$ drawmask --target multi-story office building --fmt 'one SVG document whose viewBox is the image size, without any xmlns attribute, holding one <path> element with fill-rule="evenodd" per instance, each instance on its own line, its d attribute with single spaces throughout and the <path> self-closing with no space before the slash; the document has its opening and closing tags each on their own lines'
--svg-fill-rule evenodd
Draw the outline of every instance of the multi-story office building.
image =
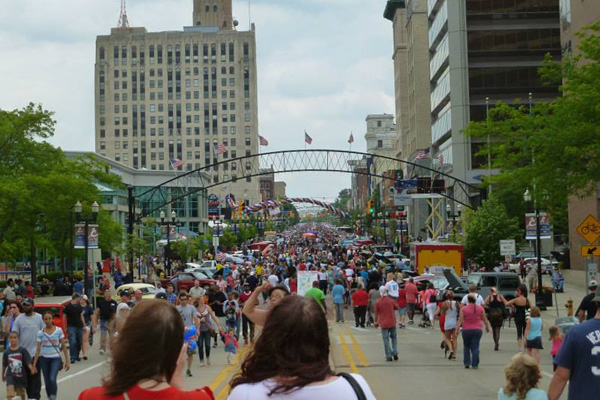
<svg viewBox="0 0 600 400">
<path fill-rule="evenodd" d="M 394 123 L 394 116 L 389 114 L 370 114 L 366 116 L 367 131 L 364 137 L 367 143 L 367 152 L 378 156 L 389 157 L 395 157 L 396 153 L 394 146 L 396 135 L 396 126 Z M 382 178 L 377 176 L 370 176 L 370 193 L 379 192 L 380 198 L 384 205 L 388 205 L 389 188 L 394 185 L 391 180 Z M 372 164 L 368 165 L 371 174 L 380 175 L 388 173 L 389 163 L 384 160 L 375 157 Z"/>
<path fill-rule="evenodd" d="M 110 35 L 97 36 L 96 44 L 95 85 L 95 112 L 96 116 L 95 147 L 97 153 L 136 169 L 154 171 L 170 171 L 175 174 L 213 164 L 220 161 L 258 153 L 257 70 L 254 24 L 249 31 L 238 31 L 232 16 L 232 0 L 193 0 L 193 25 L 184 27 L 182 31 L 149 32 L 143 27 L 129 27 L 127 23 L 112 29 Z M 237 197 L 255 201 L 260 198 L 258 178 L 245 177 L 250 165 L 245 163 L 232 164 L 212 169 L 210 179 L 215 183 L 232 181 L 225 190 L 214 189 L 215 194 L 232 193 Z M 171 167 L 170 160 L 180 159 L 184 164 L 175 170 Z M 214 147 L 219 144 L 225 145 L 226 152 L 217 155 Z"/>
<path fill-rule="evenodd" d="M 574 34 L 591 24 L 600 20 L 600 1 L 592 0 L 560 0 L 561 28 L 561 38 L 563 55 L 571 54 L 575 55 L 579 53 L 579 48 L 580 38 Z M 571 243 L 570 262 L 572 269 L 583 270 L 588 262 L 580 253 L 579 246 L 588 244 L 576 231 L 580 223 L 590 214 L 597 217 L 600 216 L 600 186 L 597 185 L 596 189 L 592 195 L 581 198 L 572 195 L 569 199 L 568 213 L 569 219 L 569 242 Z"/>
<path fill-rule="evenodd" d="M 475 177 L 487 174 L 487 157 L 475 157 L 482 144 L 465 136 L 462 131 L 470 121 L 480 121 L 486 119 L 486 99 L 491 107 L 498 99 L 512 104 L 518 98 L 525 104 L 528 100 L 528 94 L 532 93 L 534 100 L 551 100 L 558 95 L 557 86 L 544 86 L 537 72 L 546 53 L 550 53 L 558 61 L 560 56 L 559 0 L 428 0 L 429 29 L 431 114 L 432 118 L 431 137 L 433 158 L 442 156 L 445 172 L 474 184 L 481 183 Z"/>
<path fill-rule="evenodd" d="M 413 160 L 419 150 L 428 148 L 431 144 L 431 121 L 429 87 L 429 55 L 427 0 L 388 0 L 383 17 L 393 22 L 394 46 L 393 58 L 394 64 L 396 114 L 397 119 L 395 148 L 397 157 L 407 160 Z"/>
</svg>

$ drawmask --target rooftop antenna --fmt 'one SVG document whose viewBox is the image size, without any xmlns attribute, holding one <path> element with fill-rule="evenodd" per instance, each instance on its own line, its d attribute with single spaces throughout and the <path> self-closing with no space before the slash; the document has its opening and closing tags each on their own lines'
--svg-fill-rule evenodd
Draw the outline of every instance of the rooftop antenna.
<svg viewBox="0 0 600 400">
<path fill-rule="evenodd" d="M 118 24 L 118 28 L 128 28 L 130 27 L 126 11 L 126 0 L 121 0 L 120 14 Z"/>
</svg>

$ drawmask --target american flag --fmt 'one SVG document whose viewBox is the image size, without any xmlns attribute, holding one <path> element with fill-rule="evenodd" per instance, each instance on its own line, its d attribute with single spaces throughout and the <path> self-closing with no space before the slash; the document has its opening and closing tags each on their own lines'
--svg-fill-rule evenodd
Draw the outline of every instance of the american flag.
<svg viewBox="0 0 600 400">
<path fill-rule="evenodd" d="M 215 257 L 217 261 L 222 262 L 226 260 L 227 254 L 219 251 L 220 252 L 217 252 Z"/>
<path fill-rule="evenodd" d="M 170 158 L 170 164 L 173 169 L 176 169 L 185 164 L 183 161 L 177 158 Z"/>
<path fill-rule="evenodd" d="M 259 141 L 261 146 L 268 146 L 269 144 L 268 140 L 263 137 L 259 135 Z"/>
<path fill-rule="evenodd" d="M 226 152 L 226 147 L 221 143 L 217 144 L 214 144 L 214 151 L 215 155 L 222 154 Z"/>
<path fill-rule="evenodd" d="M 428 148 L 424 150 L 419 150 L 415 159 L 417 160 L 426 159 L 430 158 L 430 149 Z"/>
<path fill-rule="evenodd" d="M 354 138 L 352 132 L 348 140 L 348 143 L 352 144 L 354 142 Z"/>
<path fill-rule="evenodd" d="M 310 144 L 308 145 L 312 144 L 312 138 L 308 135 L 306 131 L 304 132 L 305 134 L 305 143 Z"/>
</svg>

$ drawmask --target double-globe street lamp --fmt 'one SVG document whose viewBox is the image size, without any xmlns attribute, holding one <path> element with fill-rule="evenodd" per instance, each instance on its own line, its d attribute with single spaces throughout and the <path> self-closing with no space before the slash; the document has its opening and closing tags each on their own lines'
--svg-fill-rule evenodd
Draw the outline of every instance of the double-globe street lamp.
<svg viewBox="0 0 600 400">
<path fill-rule="evenodd" d="M 535 250 L 537 262 L 537 266 L 538 284 L 537 290 L 535 294 L 536 298 L 536 306 L 542 310 L 546 309 L 544 301 L 542 295 L 542 274 L 541 251 L 541 229 L 540 224 L 539 211 L 536 200 L 533 198 L 533 207 L 535 215 L 536 233 L 536 241 Z M 532 200 L 532 196 L 528 188 L 524 193 L 523 197 L 529 210 L 531 205 Z M 529 288 L 530 290 L 533 288 Z"/>
<path fill-rule="evenodd" d="M 177 213 L 173 210 L 170 215 L 171 217 L 169 222 L 168 218 L 166 221 L 167 243 L 165 249 L 165 268 L 168 275 L 171 275 L 171 269 L 169 256 L 170 250 L 169 246 L 170 242 L 171 224 L 176 224 Z M 164 227 L 165 220 L 166 215 L 164 211 L 161 211 L 160 214 L 161 223 Z"/>
<path fill-rule="evenodd" d="M 450 204 L 447 204 L 446 207 L 447 218 L 452 220 L 452 228 L 451 232 L 453 235 L 456 231 L 457 221 L 460 217 L 462 213 L 462 205 L 460 204 L 459 203 L 456 207 L 456 213 L 452 215 L 452 208 Z"/>
<path fill-rule="evenodd" d="M 89 223 L 95 224 L 96 223 L 99 210 L 99 204 L 95 201 L 91 206 L 92 218 L 82 218 L 82 205 L 79 200 L 73 207 L 76 217 L 77 223 L 84 223 L 84 255 L 85 259 L 84 268 L 84 293 L 89 296 L 90 285 L 89 284 L 89 277 L 88 254 L 89 241 L 88 235 Z"/>
</svg>

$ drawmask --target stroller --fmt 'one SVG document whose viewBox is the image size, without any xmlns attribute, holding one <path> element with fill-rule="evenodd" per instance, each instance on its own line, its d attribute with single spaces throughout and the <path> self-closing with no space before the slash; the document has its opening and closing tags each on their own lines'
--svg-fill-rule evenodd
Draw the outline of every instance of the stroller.
<svg viewBox="0 0 600 400">
<path fill-rule="evenodd" d="M 430 328 L 433 326 L 431 320 L 430 322 L 429 317 L 427 312 L 424 308 L 424 310 L 422 310 L 422 317 L 421 321 L 418 326 L 422 328 Z"/>
</svg>

